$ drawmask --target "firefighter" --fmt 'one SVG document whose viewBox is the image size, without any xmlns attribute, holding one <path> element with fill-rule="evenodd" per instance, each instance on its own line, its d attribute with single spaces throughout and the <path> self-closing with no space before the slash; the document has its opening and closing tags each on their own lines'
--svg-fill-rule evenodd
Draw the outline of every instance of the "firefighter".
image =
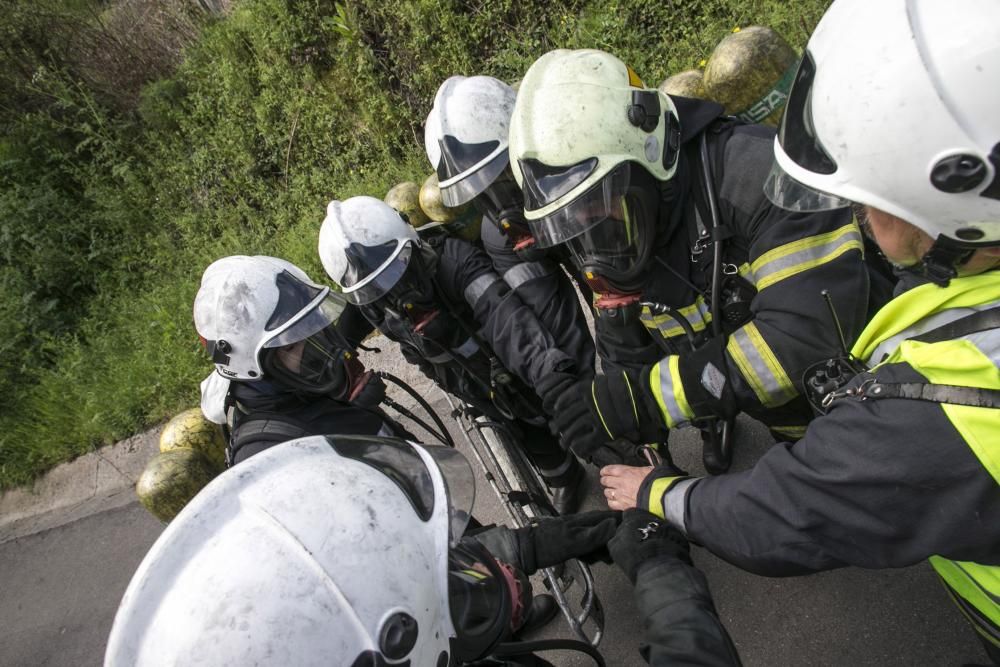
<svg viewBox="0 0 1000 667">
<path fill-rule="evenodd" d="M 868 568 L 897 568 L 928 559 L 983 641 L 991 658 L 1000 665 L 1000 272 L 1000 86 L 1000 4 L 984 0 L 945 5 L 932 0 L 869 2 L 862 0 L 836 0 L 818 25 L 796 76 L 774 148 L 774 165 L 766 190 L 776 205 L 795 211 L 836 210 L 852 202 L 865 229 L 891 261 L 908 273 L 910 286 L 877 313 L 850 350 L 809 370 L 803 383 L 821 415 L 800 440 L 773 447 L 747 472 L 702 479 L 686 478 L 671 470 L 610 466 L 601 473 L 606 495 L 613 509 L 637 505 L 654 512 L 721 557 L 745 569 L 765 575 L 796 575 L 852 565 Z M 844 34 L 851 34 L 855 48 L 841 48 Z M 875 69 L 869 65 L 883 53 L 893 53 Z"/>
<path fill-rule="evenodd" d="M 425 124 L 425 146 L 427 155 L 438 176 L 442 199 L 447 206 L 460 206 L 471 202 L 482 216 L 481 241 L 497 272 L 515 295 L 534 312 L 559 349 L 573 358 L 577 374 L 545 378 L 534 386 L 539 395 L 553 405 L 552 415 L 560 432 L 569 433 L 582 415 L 576 393 L 572 388 L 577 381 L 594 376 L 596 357 L 594 343 L 573 282 L 564 268 L 575 271 L 568 254 L 559 249 L 539 249 L 524 219 L 522 194 L 511 173 L 507 151 L 510 115 L 514 105 L 515 92 L 509 85 L 495 78 L 483 76 L 452 76 L 440 86 Z"/>
<path fill-rule="evenodd" d="M 548 424 L 558 392 L 550 392 L 542 401 L 531 388 L 578 377 L 574 359 L 560 350 L 531 309 L 526 306 L 494 270 L 488 256 L 468 242 L 446 235 L 422 237 L 382 200 L 361 196 L 330 203 L 319 236 L 319 255 L 326 271 L 373 327 L 400 344 L 402 355 L 442 388 L 471 405 L 477 413 L 502 422 L 522 444 L 553 493 L 553 504 L 561 515 L 575 510 L 583 497 L 586 475 L 579 461 L 550 433 Z"/>
<path fill-rule="evenodd" d="M 819 292 L 828 289 L 847 336 L 852 340 L 860 331 L 873 298 L 873 282 L 865 262 L 863 238 L 848 209 L 805 214 L 778 209 L 763 196 L 763 182 L 769 172 L 774 129 L 724 117 L 718 103 L 670 96 L 645 86 L 633 70 L 611 54 L 594 50 L 555 50 L 533 63 L 522 81 L 511 119 L 510 157 L 513 174 L 524 193 L 525 217 L 539 246 L 565 245 L 595 295 L 597 347 L 604 373 L 582 388 L 580 401 L 591 404 L 593 433 L 575 443 L 578 453 L 599 465 L 636 460 L 634 444 L 665 442 L 668 429 L 691 423 L 703 428 L 706 466 L 715 473 L 728 467 L 732 419 L 740 410 L 766 423 L 777 437 L 801 436 L 812 413 L 800 390 L 803 370 L 836 351 L 838 338 Z M 888 296 L 889 288 L 879 280 L 874 283 Z"/>
<path fill-rule="evenodd" d="M 205 271 L 194 304 L 194 323 L 200 337 L 217 370 L 202 383 L 202 410 L 208 418 L 230 429 L 226 460 L 231 466 L 280 442 L 306 435 L 333 433 L 408 436 L 406 431 L 377 407 L 385 387 L 364 368 L 337 327 L 347 304 L 340 295 L 313 281 L 297 266 L 278 258 L 263 256 L 230 256 L 213 262 Z"/>
</svg>

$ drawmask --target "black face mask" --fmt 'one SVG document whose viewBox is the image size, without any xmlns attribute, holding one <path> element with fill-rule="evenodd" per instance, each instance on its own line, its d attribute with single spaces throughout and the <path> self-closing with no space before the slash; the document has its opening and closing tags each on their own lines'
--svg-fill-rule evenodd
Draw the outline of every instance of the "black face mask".
<svg viewBox="0 0 1000 667">
<path fill-rule="evenodd" d="M 502 234 L 508 238 L 519 257 L 525 261 L 536 261 L 545 255 L 535 245 L 535 240 L 524 217 L 523 205 L 524 200 L 522 192 L 515 182 L 509 164 L 502 173 L 482 192 L 473 199 L 474 206 L 481 214 L 493 220 Z"/>
<path fill-rule="evenodd" d="M 364 367 L 350 350 L 350 346 L 337 329 L 334 323 L 302 340 L 280 348 L 267 349 L 262 352 L 261 363 L 266 376 L 276 384 L 295 390 L 311 394 L 327 395 L 340 400 L 346 400 L 365 371 Z M 286 361 L 290 358 L 295 358 L 295 369 L 289 368 Z M 286 351 L 293 348 L 295 352 L 290 355 Z"/>
<path fill-rule="evenodd" d="M 417 336 L 432 341 L 440 347 L 449 351 L 460 345 L 466 336 L 460 323 L 438 299 L 427 257 L 415 254 L 404 274 L 393 288 L 384 296 L 371 305 L 386 318 L 401 324 Z"/>
</svg>

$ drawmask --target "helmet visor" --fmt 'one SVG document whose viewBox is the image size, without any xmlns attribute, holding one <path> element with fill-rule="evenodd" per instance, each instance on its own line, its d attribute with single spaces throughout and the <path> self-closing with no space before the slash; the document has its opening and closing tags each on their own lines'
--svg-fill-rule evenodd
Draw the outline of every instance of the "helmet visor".
<svg viewBox="0 0 1000 667">
<path fill-rule="evenodd" d="M 598 158 L 591 158 L 569 166 L 550 166 L 533 159 L 520 160 L 519 164 L 522 169 L 525 210 L 532 211 L 540 209 L 560 199 L 586 180 L 598 166 Z"/>
<path fill-rule="evenodd" d="M 394 287 L 406 271 L 412 255 L 412 243 L 408 240 L 395 240 L 388 243 L 376 246 L 365 246 L 361 244 L 351 244 L 345 252 L 348 262 L 348 268 L 342 283 L 344 296 L 352 303 L 359 305 L 371 303 L 385 295 Z"/>
<path fill-rule="evenodd" d="M 263 348 L 278 348 L 302 341 L 316 333 L 336 323 L 344 310 L 345 305 L 341 296 L 331 292 L 310 311 L 277 335 L 264 342 Z M 279 309 L 282 304 L 279 300 Z M 301 312 L 301 307 L 296 313 Z M 316 290 L 317 295 L 321 292 Z"/>
<path fill-rule="evenodd" d="M 775 159 L 772 166 L 771 170 L 764 184 L 764 193 L 771 202 L 780 208 L 796 212 L 817 212 L 843 208 L 849 206 L 850 202 L 842 198 L 805 185 L 788 174 Z"/>
<path fill-rule="evenodd" d="M 442 171 L 448 172 L 452 169 L 447 167 L 451 155 L 442 141 L 442 158 L 438 168 L 439 185 L 443 202 L 446 207 L 457 207 L 468 202 L 484 191 L 504 170 L 509 164 L 509 157 L 506 150 L 502 150 L 490 159 L 486 159 L 490 154 L 483 155 L 478 162 L 452 176 L 442 175 Z M 489 142 L 486 146 L 491 145 L 495 151 L 499 142 Z M 453 137 L 445 137 L 446 141 Z M 484 146 L 484 144 L 479 144 L 475 146 Z"/>
<path fill-rule="evenodd" d="M 377 469 L 391 479 L 401 490 L 410 502 L 421 521 L 429 521 L 433 513 L 436 501 L 432 476 L 415 445 L 397 438 L 337 437 L 328 437 L 331 446 L 342 456 L 360 461 Z M 475 482 L 471 467 L 464 455 L 452 448 L 430 445 L 419 445 L 420 449 L 432 459 L 444 481 L 449 520 L 449 541 L 451 545 L 457 545 L 468 524 L 475 498 Z"/>
<path fill-rule="evenodd" d="M 836 163 L 822 145 L 814 124 L 812 99 L 816 68 L 811 53 L 807 50 L 802 59 L 793 82 L 777 134 L 778 142 L 785 154 L 801 168 L 814 173 L 828 175 L 834 173 L 837 169 Z"/>
<path fill-rule="evenodd" d="M 494 645 L 509 625 L 511 605 L 508 601 L 507 585 L 502 573 L 490 553 L 473 540 L 467 540 L 450 548 L 448 556 L 448 599 L 451 618 L 456 635 L 455 656 L 464 663 L 482 656 Z"/>
<path fill-rule="evenodd" d="M 275 275 L 275 285 L 278 291 L 278 298 L 274 309 L 265 325 L 265 332 L 280 330 L 298 317 L 306 309 L 314 308 L 318 300 L 327 288 L 316 286 L 305 282 L 285 269 Z"/>
<path fill-rule="evenodd" d="M 603 178 L 568 204 L 537 220 L 529 220 L 528 223 L 539 247 L 551 247 L 568 241 L 582 235 L 608 221 L 619 223 L 626 222 L 622 203 L 630 183 L 630 163 L 624 162 L 616 167 Z M 616 245 L 624 244 L 628 230 L 617 224 L 595 232 L 596 236 L 581 240 L 581 250 L 585 252 L 587 246 L 596 242 L 603 245 L 613 242 L 609 230 L 621 237 Z M 525 192 L 526 208 L 530 209 L 528 191 L 526 187 Z M 526 174 L 525 185 L 529 181 Z"/>
</svg>

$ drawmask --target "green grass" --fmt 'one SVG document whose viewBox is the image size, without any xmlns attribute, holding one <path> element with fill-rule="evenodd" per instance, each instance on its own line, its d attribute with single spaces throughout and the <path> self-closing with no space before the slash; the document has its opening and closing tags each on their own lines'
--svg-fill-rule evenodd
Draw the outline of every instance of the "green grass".
<svg viewBox="0 0 1000 667">
<path fill-rule="evenodd" d="M 620 55 L 652 86 L 674 72 L 697 66 L 732 28 L 758 23 L 774 27 L 799 49 L 829 2 L 814 0 L 791 4 L 776 0 L 689 0 L 655 3 L 636 0 L 554 0 L 547 2 L 414 0 L 389 3 L 364 0 L 342 4 L 317 0 L 244 0 L 227 20 L 207 23 L 171 78 L 148 83 L 132 110 L 114 109 L 68 71 L 53 70 L 19 91 L 28 102 L 17 114 L 6 113 L 0 157 L 0 236 L 7 254 L 0 257 L 0 387 L 7 399 L 0 418 L 0 489 L 26 483 L 51 466 L 131 434 L 197 402 L 198 383 L 210 370 L 191 323 L 191 306 L 203 268 L 214 259 L 229 254 L 275 254 L 301 265 L 316 279 L 324 278 L 314 247 L 327 200 L 359 194 L 381 195 L 400 179 L 421 182 L 429 170 L 422 148 L 421 126 L 439 83 L 449 75 L 486 73 L 513 82 L 536 58 L 551 48 L 600 47 Z"/>
</svg>

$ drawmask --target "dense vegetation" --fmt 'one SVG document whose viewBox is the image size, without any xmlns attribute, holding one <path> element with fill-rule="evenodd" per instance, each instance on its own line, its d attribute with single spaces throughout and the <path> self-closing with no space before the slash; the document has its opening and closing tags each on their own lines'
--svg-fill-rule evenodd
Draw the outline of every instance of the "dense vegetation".
<svg viewBox="0 0 1000 667">
<path fill-rule="evenodd" d="M 788 3 L 783 0 L 475 0 L 326 1 L 322 0 L 9 0 L 0 19 L 0 391 L 0 489 L 25 482 L 52 465 L 126 435 L 196 402 L 199 381 L 209 370 L 191 323 L 191 304 L 202 269 L 215 258 L 234 253 L 265 253 L 287 257 L 319 279 L 323 275 L 315 254 L 315 239 L 326 201 L 362 193 L 381 195 L 398 180 L 421 179 L 429 170 L 422 149 L 422 123 L 439 82 L 451 74 L 487 73 L 513 82 L 537 56 L 553 48 L 599 47 L 617 53 L 653 86 L 668 74 L 697 66 L 732 28 L 757 23 L 773 26 L 800 49 L 829 0 Z"/>
</svg>

